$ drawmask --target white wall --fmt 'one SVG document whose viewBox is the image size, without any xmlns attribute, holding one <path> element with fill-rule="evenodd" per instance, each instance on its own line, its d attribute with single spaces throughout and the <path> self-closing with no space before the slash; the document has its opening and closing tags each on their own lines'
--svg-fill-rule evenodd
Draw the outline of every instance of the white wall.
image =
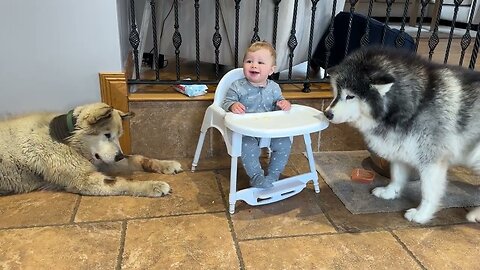
<svg viewBox="0 0 480 270">
<path fill-rule="evenodd" d="M 118 20 L 119 24 L 118 29 L 119 27 L 120 46 L 121 54 L 121 63 L 125 66 L 128 54 L 131 49 L 131 46 L 128 39 L 130 31 L 130 2 L 126 0 L 117 0 Z M 145 0 L 139 1 L 141 0 L 135 0 L 136 7 L 140 1 L 144 6 Z"/>
<path fill-rule="evenodd" d="M 116 72 L 122 70 L 116 0 L 22 0 L 0 0 L 0 23 L 1 27 L 0 50 L 0 116 L 40 110 L 59 111 L 66 110 L 76 105 L 100 101 L 100 94 L 98 73 L 112 71 Z"/>
</svg>

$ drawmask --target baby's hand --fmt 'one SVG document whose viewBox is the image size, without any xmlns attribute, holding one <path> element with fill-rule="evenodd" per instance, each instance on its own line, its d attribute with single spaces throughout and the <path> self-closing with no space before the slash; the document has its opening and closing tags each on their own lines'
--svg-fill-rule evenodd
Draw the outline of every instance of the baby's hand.
<svg viewBox="0 0 480 270">
<path fill-rule="evenodd" d="M 232 104 L 230 108 L 230 111 L 236 114 L 241 114 L 245 113 L 245 107 L 242 103 L 238 102 L 236 102 Z"/>
<path fill-rule="evenodd" d="M 279 102 L 278 100 L 276 104 L 281 110 L 286 111 L 287 111 L 291 109 L 291 103 L 289 101 L 285 100 L 280 100 Z"/>
</svg>

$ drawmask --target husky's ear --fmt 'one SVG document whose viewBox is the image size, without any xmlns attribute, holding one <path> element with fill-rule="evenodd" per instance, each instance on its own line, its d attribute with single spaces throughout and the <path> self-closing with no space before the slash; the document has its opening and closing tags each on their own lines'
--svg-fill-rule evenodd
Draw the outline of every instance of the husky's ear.
<svg viewBox="0 0 480 270">
<path fill-rule="evenodd" d="M 129 119 L 135 116 L 136 115 L 132 112 L 127 112 L 127 113 L 120 111 L 118 111 L 121 118 L 123 120 Z"/>
<path fill-rule="evenodd" d="M 103 106 L 94 108 L 93 112 L 86 115 L 85 118 L 88 124 L 93 125 L 103 120 L 110 118 L 112 114 L 113 108 L 107 105 Z"/>
<path fill-rule="evenodd" d="M 390 89 L 395 81 L 395 78 L 391 75 L 387 73 L 383 72 L 375 71 L 377 72 L 372 72 L 369 76 L 371 86 L 377 90 L 380 94 L 382 96 L 384 96 Z"/>
</svg>

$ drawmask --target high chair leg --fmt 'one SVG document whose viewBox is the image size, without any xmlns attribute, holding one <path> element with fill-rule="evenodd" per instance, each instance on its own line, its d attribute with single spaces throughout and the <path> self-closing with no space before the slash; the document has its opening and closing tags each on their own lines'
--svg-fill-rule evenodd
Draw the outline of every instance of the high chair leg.
<svg viewBox="0 0 480 270">
<path fill-rule="evenodd" d="M 312 148 L 311 145 L 311 139 L 310 134 L 305 134 L 303 135 L 306 148 L 307 156 L 311 173 L 312 173 L 314 188 L 315 192 L 318 193 L 320 192 L 320 189 L 318 181 L 318 176 L 316 170 L 315 165 Z"/>
<path fill-rule="evenodd" d="M 237 183 L 237 165 L 238 157 L 236 156 L 232 156 L 231 159 L 230 181 L 229 204 L 229 212 L 230 214 L 234 214 L 235 210 L 236 199 Z"/>
<path fill-rule="evenodd" d="M 192 164 L 191 171 L 194 172 L 198 163 L 201 152 L 205 138 L 206 134 L 206 132 L 201 131 L 197 145 Z"/>
</svg>

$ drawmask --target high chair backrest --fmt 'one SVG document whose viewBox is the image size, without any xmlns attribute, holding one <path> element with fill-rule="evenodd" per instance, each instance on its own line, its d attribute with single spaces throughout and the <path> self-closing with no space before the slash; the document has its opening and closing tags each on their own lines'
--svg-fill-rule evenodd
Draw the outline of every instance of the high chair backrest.
<svg viewBox="0 0 480 270">
<path fill-rule="evenodd" d="M 214 101 L 213 103 L 221 107 L 222 102 L 225 98 L 227 92 L 233 82 L 244 77 L 243 70 L 243 68 L 237 68 L 232 70 L 231 70 L 224 75 L 219 82 L 215 92 Z"/>
</svg>

